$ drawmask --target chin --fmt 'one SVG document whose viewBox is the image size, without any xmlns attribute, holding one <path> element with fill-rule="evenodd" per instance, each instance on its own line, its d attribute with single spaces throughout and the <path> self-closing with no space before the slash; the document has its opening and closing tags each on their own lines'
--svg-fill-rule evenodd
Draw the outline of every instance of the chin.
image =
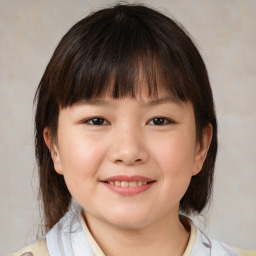
<svg viewBox="0 0 256 256">
<path fill-rule="evenodd" d="M 108 222 L 117 227 L 125 229 L 136 229 L 144 227 L 150 222 L 148 213 L 141 213 L 137 210 L 138 211 L 128 211 L 111 213 L 109 216 L 111 216 L 108 221 Z"/>
<path fill-rule="evenodd" d="M 136 219 L 132 220 L 134 219 L 123 219 L 121 220 L 117 220 L 111 223 L 114 226 L 120 229 L 133 230 L 137 230 L 146 226 L 147 226 L 147 223 L 144 221 L 146 220 L 140 221 Z"/>
</svg>

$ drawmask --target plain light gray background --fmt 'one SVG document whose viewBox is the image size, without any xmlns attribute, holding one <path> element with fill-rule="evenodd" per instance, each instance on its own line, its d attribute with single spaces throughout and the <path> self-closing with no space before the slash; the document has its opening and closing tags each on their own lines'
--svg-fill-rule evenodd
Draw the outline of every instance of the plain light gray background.
<svg viewBox="0 0 256 256">
<path fill-rule="evenodd" d="M 192 35 L 199 47 L 208 68 L 215 99 L 219 124 L 219 138 L 220 144 L 217 162 L 213 201 L 208 211 L 204 214 L 205 218 L 195 220 L 202 226 L 206 226 L 206 231 L 213 237 L 234 246 L 246 249 L 256 249 L 256 238 L 255 234 L 256 226 L 256 151 L 255 147 L 256 139 L 256 68 L 255 64 L 256 56 L 256 0 L 241 0 L 190 0 L 172 1 L 163 0 L 151 1 L 141 1 L 157 8 L 165 13 L 174 17 L 183 24 Z M 40 220 L 38 216 L 37 201 L 37 174 L 35 166 L 33 143 L 33 109 L 32 102 L 36 88 L 54 49 L 60 39 L 71 26 L 91 11 L 109 5 L 113 1 L 65 0 L 0 0 L 0 54 L 0 170 L 1 174 L 0 183 L 0 255 L 6 255 L 32 242 L 35 238 Z"/>
</svg>

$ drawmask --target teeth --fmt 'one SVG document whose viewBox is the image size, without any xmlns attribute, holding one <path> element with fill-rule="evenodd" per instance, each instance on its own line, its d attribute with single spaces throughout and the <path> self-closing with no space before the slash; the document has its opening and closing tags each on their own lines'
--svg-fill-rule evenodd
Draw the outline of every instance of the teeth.
<svg viewBox="0 0 256 256">
<path fill-rule="evenodd" d="M 125 181 L 108 181 L 108 184 L 116 186 L 127 187 L 135 187 L 145 185 L 149 182 L 145 181 L 129 181 L 131 182 Z"/>
<path fill-rule="evenodd" d="M 137 186 L 137 182 L 135 181 L 131 181 L 133 182 L 129 182 L 129 187 L 136 187 Z"/>
<path fill-rule="evenodd" d="M 126 181 L 121 181 L 121 187 L 128 187 L 129 183 Z"/>
<path fill-rule="evenodd" d="M 115 181 L 114 184 L 115 182 L 115 186 L 121 186 L 121 182 L 119 181 Z"/>
</svg>

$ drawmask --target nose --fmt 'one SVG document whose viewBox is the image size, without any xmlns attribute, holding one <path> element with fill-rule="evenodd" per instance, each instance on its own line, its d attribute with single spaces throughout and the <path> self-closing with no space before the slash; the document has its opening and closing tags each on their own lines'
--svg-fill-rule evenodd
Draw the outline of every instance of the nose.
<svg viewBox="0 0 256 256">
<path fill-rule="evenodd" d="M 127 130 L 115 134 L 113 139 L 111 148 L 109 149 L 108 156 L 111 162 L 118 164 L 129 165 L 136 165 L 141 164 L 146 162 L 148 158 L 148 152 L 146 148 L 145 141 L 139 132 L 134 130 Z"/>
</svg>

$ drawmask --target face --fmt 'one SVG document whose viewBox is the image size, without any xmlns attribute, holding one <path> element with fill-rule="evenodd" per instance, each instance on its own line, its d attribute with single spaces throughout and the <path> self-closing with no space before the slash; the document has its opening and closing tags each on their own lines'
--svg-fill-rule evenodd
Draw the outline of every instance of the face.
<svg viewBox="0 0 256 256">
<path fill-rule="evenodd" d="M 45 140 L 51 151 L 55 169 L 58 173 L 64 176 L 67 186 L 72 196 L 82 207 L 87 218 L 93 218 L 108 224 L 124 228 L 135 228 L 144 227 L 169 216 L 178 216 L 179 202 L 189 185 L 192 176 L 199 172 L 205 159 L 210 139 L 202 139 L 208 143 L 199 144 L 196 140 L 196 131 L 193 107 L 190 102 L 184 103 L 176 101 L 164 93 L 159 93 L 158 98 L 151 99 L 144 97 L 118 99 L 104 98 L 80 103 L 60 110 L 58 128 L 57 143 L 52 145 L 49 138 L 49 132 L 46 127 L 44 134 Z"/>
</svg>

